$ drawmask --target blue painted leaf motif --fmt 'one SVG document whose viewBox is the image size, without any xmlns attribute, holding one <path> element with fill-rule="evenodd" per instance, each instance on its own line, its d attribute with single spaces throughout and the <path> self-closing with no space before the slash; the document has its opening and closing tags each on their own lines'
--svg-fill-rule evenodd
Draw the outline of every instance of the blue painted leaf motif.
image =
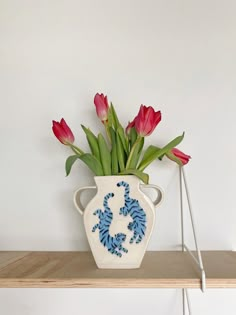
<svg viewBox="0 0 236 315">
<path fill-rule="evenodd" d="M 133 231 L 133 235 L 130 240 L 131 245 L 135 240 L 136 244 L 140 243 L 145 235 L 146 227 L 146 214 L 143 209 L 140 205 L 138 200 L 130 197 L 130 187 L 128 183 L 124 181 L 122 181 L 116 184 L 118 185 L 116 186 L 121 187 L 121 186 L 125 187 L 124 196 L 125 203 L 124 207 L 120 207 L 120 214 L 125 216 L 130 215 L 133 220 L 128 225 L 128 230 Z"/>
<path fill-rule="evenodd" d="M 122 257 L 122 252 L 127 254 L 128 250 L 122 246 L 123 243 L 126 239 L 126 235 L 123 233 L 118 233 L 114 235 L 114 237 L 110 235 L 109 229 L 112 221 L 113 219 L 113 214 L 109 206 L 108 205 L 108 200 L 113 197 L 114 197 L 114 193 L 108 193 L 104 198 L 103 205 L 104 207 L 104 211 L 100 210 L 102 209 L 97 209 L 94 213 L 94 215 L 98 216 L 99 220 L 99 223 L 95 224 L 92 229 L 92 232 L 95 232 L 98 228 L 99 230 L 99 238 L 104 247 L 106 247 L 109 252 L 118 256 L 118 257 Z"/>
</svg>

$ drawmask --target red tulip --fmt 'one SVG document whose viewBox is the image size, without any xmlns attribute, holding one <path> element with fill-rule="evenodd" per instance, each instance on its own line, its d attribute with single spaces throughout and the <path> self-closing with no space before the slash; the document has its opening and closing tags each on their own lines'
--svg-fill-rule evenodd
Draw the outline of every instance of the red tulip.
<svg viewBox="0 0 236 315">
<path fill-rule="evenodd" d="M 135 127 L 135 119 L 131 122 L 129 122 L 128 126 L 126 128 L 126 134 L 129 135 L 131 128 Z"/>
<path fill-rule="evenodd" d="M 104 94 L 99 94 L 97 93 L 94 98 L 94 102 L 96 109 L 97 115 L 102 122 L 103 123 L 107 121 L 108 119 L 108 112 L 109 106 L 107 96 L 104 96 Z"/>
<path fill-rule="evenodd" d="M 53 121 L 53 124 L 52 129 L 54 134 L 60 142 L 66 145 L 71 144 L 74 142 L 74 136 L 71 130 L 67 124 L 66 123 L 64 119 L 62 118 L 60 122 Z"/>
<path fill-rule="evenodd" d="M 187 155 L 178 149 L 177 148 L 173 148 L 171 151 L 171 155 L 172 154 L 177 158 L 180 160 L 183 165 L 187 164 L 191 158 L 191 156 Z M 171 156 L 167 155 L 170 159 L 172 159 Z"/>
<path fill-rule="evenodd" d="M 159 111 L 155 112 L 155 110 L 150 106 L 148 107 L 144 105 L 141 105 L 138 115 L 135 117 L 133 121 L 129 123 L 126 129 L 126 132 L 130 130 L 134 126 L 138 134 L 142 137 L 148 136 L 153 132 L 157 125 L 161 120 L 161 112 Z"/>
</svg>

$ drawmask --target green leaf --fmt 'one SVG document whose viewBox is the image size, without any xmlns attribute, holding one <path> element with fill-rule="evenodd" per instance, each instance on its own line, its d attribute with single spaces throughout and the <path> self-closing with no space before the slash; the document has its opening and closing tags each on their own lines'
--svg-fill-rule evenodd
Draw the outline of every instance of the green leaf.
<svg viewBox="0 0 236 315">
<path fill-rule="evenodd" d="M 129 138 L 130 136 L 130 143 L 131 149 L 132 147 L 136 141 L 137 139 L 137 135 L 138 137 L 137 132 L 135 128 L 131 128 L 130 131 Z"/>
<path fill-rule="evenodd" d="M 78 155 L 73 155 L 67 158 L 65 165 L 66 172 L 66 176 L 70 175 L 71 169 L 76 160 L 79 159 L 83 161 L 90 169 L 94 174 L 98 176 L 102 176 L 104 175 L 101 163 L 91 154 L 89 153 L 84 153 L 86 154 Z"/>
<path fill-rule="evenodd" d="M 111 155 L 107 144 L 102 134 L 100 132 L 98 135 L 98 142 L 100 154 L 101 159 L 101 163 L 103 168 L 104 175 L 111 175 Z"/>
<path fill-rule="evenodd" d="M 148 159 L 153 155 L 157 153 L 159 153 L 157 152 L 161 149 L 160 148 L 152 145 L 150 145 L 146 150 L 143 156 L 143 159 L 141 160 L 146 160 Z"/>
<path fill-rule="evenodd" d="M 111 103 L 110 107 L 112 118 L 112 120 L 115 130 L 120 126 L 121 126 L 121 125 L 118 118 L 114 107 L 112 103 Z"/>
<path fill-rule="evenodd" d="M 117 153 L 116 136 L 115 132 L 113 128 L 110 128 L 111 140 L 112 149 L 111 152 L 111 163 L 112 171 L 112 175 L 116 175 L 119 171 L 119 169 Z"/>
<path fill-rule="evenodd" d="M 126 169 L 118 174 L 123 175 L 134 175 L 141 179 L 145 184 L 148 184 L 149 182 L 149 175 L 145 173 L 143 173 L 143 172 L 136 169 Z"/>
<path fill-rule="evenodd" d="M 75 162 L 79 157 L 79 155 L 71 155 L 73 156 L 69 156 L 66 161 L 65 165 L 66 175 L 67 177 L 70 174 L 71 170 L 72 167 Z"/>
<path fill-rule="evenodd" d="M 137 143 L 133 146 L 132 150 L 133 154 L 132 152 L 132 157 L 129 163 L 128 168 L 131 169 L 136 169 L 136 167 L 140 157 L 144 144 L 144 137 L 142 137 Z"/>
<path fill-rule="evenodd" d="M 125 155 L 124 150 L 120 137 L 118 133 L 116 133 L 116 138 L 117 154 L 119 167 L 122 172 L 125 168 Z"/>
<path fill-rule="evenodd" d="M 109 123 L 105 122 L 104 124 L 107 137 L 110 143 L 111 143 L 111 137 Z"/>
<path fill-rule="evenodd" d="M 100 162 L 96 157 L 89 153 L 85 153 L 78 157 L 81 160 L 86 164 L 95 175 L 99 176 L 103 176 L 104 174 L 102 166 Z"/>
<path fill-rule="evenodd" d="M 176 146 L 182 141 L 184 137 L 184 132 L 182 135 L 177 137 L 173 140 L 167 144 L 167 145 L 160 149 L 158 147 L 152 146 L 148 153 L 144 153 L 146 154 L 146 158 L 144 154 L 144 156 L 141 162 L 138 167 L 138 169 L 142 171 L 150 164 L 156 159 L 161 157 L 169 151 Z"/>
<path fill-rule="evenodd" d="M 113 123 L 113 119 L 111 106 L 110 108 L 109 106 L 108 113 L 108 127 L 112 127 Z"/>
<path fill-rule="evenodd" d="M 128 156 L 128 143 L 127 139 L 128 140 L 125 134 L 124 130 L 122 126 L 119 126 L 117 129 L 117 133 L 118 133 L 123 146 L 124 150 Z"/>
<path fill-rule="evenodd" d="M 126 165 L 126 169 L 128 169 L 135 168 L 137 163 L 137 153 L 138 155 L 140 148 L 141 150 L 144 142 L 143 137 L 138 137 L 136 140 L 136 141 L 132 147 L 129 154 Z M 141 145 L 140 143 L 141 141 Z"/>
<path fill-rule="evenodd" d="M 100 154 L 99 149 L 98 142 L 97 138 L 90 129 L 85 127 L 86 126 L 81 125 L 82 128 L 86 135 L 87 140 L 89 144 L 92 153 L 100 162 Z"/>
</svg>

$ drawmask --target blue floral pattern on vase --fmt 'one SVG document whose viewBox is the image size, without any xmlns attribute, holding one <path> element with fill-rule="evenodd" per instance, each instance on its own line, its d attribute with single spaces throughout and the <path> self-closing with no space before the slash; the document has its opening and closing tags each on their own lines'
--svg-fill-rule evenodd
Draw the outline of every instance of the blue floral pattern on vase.
<svg viewBox="0 0 236 315">
<path fill-rule="evenodd" d="M 130 197 L 130 187 L 128 183 L 124 181 L 122 181 L 116 184 L 118 185 L 116 186 L 121 187 L 121 186 L 125 187 L 124 197 L 125 203 L 124 207 L 120 207 L 120 214 L 126 216 L 129 214 L 133 220 L 133 221 L 128 224 L 128 230 L 133 231 L 133 235 L 130 240 L 130 244 L 132 244 L 136 240 L 136 244 L 140 243 L 145 235 L 146 227 L 146 214 L 143 209 L 140 205 L 138 200 Z"/>
<path fill-rule="evenodd" d="M 99 237 L 100 241 L 107 249 L 111 254 L 115 254 L 119 257 L 123 257 L 121 252 L 126 253 L 129 251 L 121 245 L 125 242 L 127 236 L 123 233 L 118 233 L 114 235 L 114 237 L 110 235 L 109 229 L 112 221 L 113 219 L 113 214 L 109 206 L 108 205 L 108 200 L 113 197 L 114 197 L 114 193 L 108 193 L 104 198 L 103 204 L 104 208 L 104 211 L 100 210 L 102 209 L 97 209 L 94 213 L 95 216 L 96 214 L 99 218 L 99 223 L 95 224 L 92 229 L 92 232 L 95 232 L 98 228 L 99 230 Z"/>
</svg>

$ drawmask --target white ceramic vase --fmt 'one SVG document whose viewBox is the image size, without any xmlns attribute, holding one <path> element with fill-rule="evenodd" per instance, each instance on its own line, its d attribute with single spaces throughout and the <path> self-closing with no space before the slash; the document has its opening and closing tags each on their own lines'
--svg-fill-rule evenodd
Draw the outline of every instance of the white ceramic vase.
<svg viewBox="0 0 236 315">
<path fill-rule="evenodd" d="M 135 176 L 129 175 L 127 176 L 98 176 L 94 177 L 96 186 L 87 187 L 83 187 L 77 190 L 74 195 L 74 203 L 76 208 L 83 217 L 87 237 L 96 263 L 98 268 L 117 269 L 124 269 L 139 268 L 148 245 L 153 229 L 155 221 L 155 209 L 160 203 L 163 197 L 163 192 L 157 185 L 145 185 Z M 97 191 L 96 195 L 84 208 L 81 202 L 81 193 L 91 189 Z M 151 201 L 149 197 L 142 191 L 142 188 L 154 189 L 157 193 L 157 197 L 155 201 Z"/>
</svg>

